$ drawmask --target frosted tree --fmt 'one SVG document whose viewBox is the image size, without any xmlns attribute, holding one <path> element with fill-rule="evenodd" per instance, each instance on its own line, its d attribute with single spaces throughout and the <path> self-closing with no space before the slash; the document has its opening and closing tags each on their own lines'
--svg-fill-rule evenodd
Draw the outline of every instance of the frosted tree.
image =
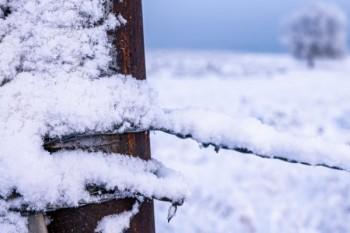
<svg viewBox="0 0 350 233">
<path fill-rule="evenodd" d="M 344 12 L 336 6 L 328 3 L 318 2 L 295 13 L 288 17 L 284 25 L 282 37 L 282 41 L 289 49 L 294 56 L 299 59 L 306 60 L 309 66 L 313 68 L 316 59 L 325 58 L 333 59 L 343 57 L 347 51 L 347 18 Z"/>
</svg>

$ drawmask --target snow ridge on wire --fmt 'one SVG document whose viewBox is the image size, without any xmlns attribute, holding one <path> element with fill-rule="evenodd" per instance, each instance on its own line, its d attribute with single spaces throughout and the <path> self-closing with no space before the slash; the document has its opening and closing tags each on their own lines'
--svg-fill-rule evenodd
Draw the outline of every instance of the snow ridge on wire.
<svg viewBox="0 0 350 233">
<path fill-rule="evenodd" d="M 276 159 L 291 163 L 295 163 L 312 166 L 320 166 L 337 170 L 341 170 L 350 172 L 350 148 L 348 145 L 336 143 L 330 143 L 316 137 L 312 138 L 308 137 L 298 137 L 281 132 L 279 132 L 270 126 L 266 125 L 255 119 L 251 118 L 232 117 L 227 115 L 215 112 L 198 109 L 184 109 L 182 110 L 172 110 L 164 111 L 162 116 L 155 120 L 152 126 L 152 130 L 161 131 L 174 135 L 181 138 L 190 138 L 196 141 L 205 147 L 213 146 L 217 152 L 221 149 L 234 150 L 241 153 L 254 155 L 259 157 L 271 159 Z"/>
</svg>

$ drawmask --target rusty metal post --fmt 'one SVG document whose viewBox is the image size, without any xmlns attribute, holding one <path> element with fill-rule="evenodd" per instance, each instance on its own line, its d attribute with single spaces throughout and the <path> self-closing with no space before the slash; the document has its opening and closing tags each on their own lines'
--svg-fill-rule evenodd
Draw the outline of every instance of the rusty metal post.
<svg viewBox="0 0 350 233">
<path fill-rule="evenodd" d="M 129 75 L 137 79 L 141 80 L 146 78 L 143 31 L 142 8 L 141 0 L 129 0 L 125 1 L 113 0 L 113 12 L 117 15 L 121 15 L 127 20 L 127 24 L 123 25 L 115 32 L 114 37 L 115 38 L 113 43 L 117 52 L 117 69 L 118 73 Z M 63 209 L 47 215 L 52 220 L 48 227 L 49 233 L 93 233 L 99 221 L 105 216 L 123 212 L 131 209 L 136 200 L 130 198 L 128 199 L 111 201 L 100 204 L 95 204 L 73 209 Z M 118 153 L 139 156 L 143 159 L 147 160 L 151 158 L 149 137 L 149 132 L 142 132 L 140 133 L 132 133 L 121 135 L 99 135 L 95 136 L 96 145 L 91 145 L 90 151 L 102 151 L 112 153 Z M 125 232 L 129 233 L 155 233 L 154 218 L 154 209 L 152 200 L 146 200 L 142 205 L 139 213 L 132 219 L 130 229 Z M 46 149 L 53 152 L 58 149 L 51 149 L 49 145 Z M 79 138 L 75 143 L 79 149 Z"/>
</svg>

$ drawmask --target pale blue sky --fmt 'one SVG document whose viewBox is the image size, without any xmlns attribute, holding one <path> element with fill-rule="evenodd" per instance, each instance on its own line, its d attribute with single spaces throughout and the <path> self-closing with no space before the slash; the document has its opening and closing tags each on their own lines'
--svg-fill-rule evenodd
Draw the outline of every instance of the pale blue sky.
<svg viewBox="0 0 350 233">
<path fill-rule="evenodd" d="M 220 49 L 259 52 L 280 52 L 284 49 L 280 44 L 278 36 L 279 36 L 280 23 L 286 15 L 313 1 L 314 0 L 143 0 L 146 44 L 146 48 L 171 48 L 194 49 Z M 332 0 L 342 8 L 350 15 L 350 0 Z"/>
</svg>

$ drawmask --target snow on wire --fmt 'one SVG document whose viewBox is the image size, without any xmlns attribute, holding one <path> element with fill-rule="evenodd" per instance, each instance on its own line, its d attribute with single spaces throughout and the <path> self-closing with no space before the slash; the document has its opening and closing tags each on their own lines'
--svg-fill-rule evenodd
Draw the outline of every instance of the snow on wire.
<svg viewBox="0 0 350 233">
<path fill-rule="evenodd" d="M 121 155 L 109 156 L 101 152 L 63 151 L 52 154 L 43 149 L 44 137 L 63 138 L 68 135 L 76 135 L 88 133 L 121 133 L 139 130 L 159 130 L 185 138 L 190 137 L 202 144 L 256 154 L 264 157 L 284 159 L 288 161 L 342 168 L 350 172 L 350 150 L 348 146 L 326 143 L 320 139 L 298 138 L 278 132 L 254 119 L 236 119 L 217 113 L 199 110 L 165 111 L 159 107 L 154 94 L 145 81 L 137 81 L 121 75 L 112 75 L 109 71 L 109 65 L 112 60 L 111 53 L 112 46 L 108 40 L 106 32 L 124 23 L 119 21 L 112 14 L 106 17 L 104 12 L 105 0 L 0 0 L 0 157 L 0 229 L 5 229 L 9 233 L 26 233 L 26 219 L 12 211 L 25 208 L 30 211 L 45 211 L 50 207 L 74 207 L 84 203 L 98 202 L 100 197 L 93 196 L 87 189 L 88 185 L 101 186 L 117 198 L 123 195 L 140 196 L 148 198 L 167 199 L 176 204 L 182 203 L 188 190 L 183 178 L 154 160 L 146 161 Z"/>
<path fill-rule="evenodd" d="M 311 166 L 318 166 L 350 172 L 350 146 L 345 144 L 327 142 L 320 138 L 316 137 L 300 137 L 277 131 L 273 127 L 263 124 L 259 120 L 252 118 L 233 117 L 223 114 L 206 110 L 194 109 L 185 109 L 183 110 L 172 110 L 164 111 L 163 116 L 157 118 L 155 123 L 153 123 L 152 130 L 161 131 L 182 138 L 190 138 L 196 141 L 203 147 L 213 146 L 217 152 L 221 149 L 233 150 L 245 154 L 249 154 L 268 159 L 275 159 L 291 163 L 301 164 Z"/>
</svg>

